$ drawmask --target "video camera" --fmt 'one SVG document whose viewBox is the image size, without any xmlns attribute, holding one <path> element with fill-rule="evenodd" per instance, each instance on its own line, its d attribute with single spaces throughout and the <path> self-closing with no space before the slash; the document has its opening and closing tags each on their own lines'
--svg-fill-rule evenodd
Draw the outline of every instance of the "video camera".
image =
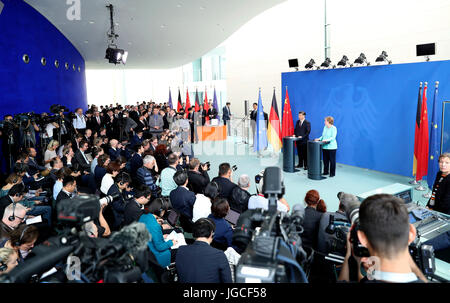
<svg viewBox="0 0 450 303">
<path fill-rule="evenodd" d="M 267 167 L 264 173 L 263 193 L 269 201 L 269 210 L 265 211 L 261 209 L 248 210 L 239 217 L 233 236 L 233 245 L 243 252 L 236 269 L 236 283 L 249 282 L 308 282 L 301 265 L 308 261 L 306 253 L 303 249 L 300 234 L 304 231 L 302 226 L 304 215 L 304 206 L 294 207 L 291 216 L 285 213 L 277 212 L 277 201 L 284 193 L 284 188 L 281 178 L 281 171 L 279 167 Z"/>
<path fill-rule="evenodd" d="M 57 206 L 57 213 L 58 223 L 64 227 L 59 236 L 53 237 L 33 249 L 24 262 L 20 264 L 9 273 L 0 277 L 0 282 L 17 283 L 40 282 L 44 279 L 42 275 L 52 269 L 57 269 L 59 274 L 51 275 L 44 281 L 58 282 L 71 282 L 75 279 L 77 282 L 94 283 L 102 280 L 106 283 L 127 283 L 140 281 L 142 273 L 149 269 L 147 244 L 151 236 L 143 223 L 136 223 L 126 226 L 119 232 L 113 233 L 110 239 L 89 237 L 83 229 L 86 223 L 97 220 L 100 212 L 100 201 L 95 195 L 88 195 L 60 201 Z M 74 269 L 70 266 L 74 257 L 79 259 L 78 267 Z M 72 271 L 78 272 L 79 278 L 71 276 Z"/>
<path fill-rule="evenodd" d="M 210 170 L 210 166 L 211 166 L 209 161 L 208 161 L 204 163 L 200 163 L 200 167 L 202 167 L 206 165 L 207 167 L 206 171 L 209 171 Z"/>
</svg>

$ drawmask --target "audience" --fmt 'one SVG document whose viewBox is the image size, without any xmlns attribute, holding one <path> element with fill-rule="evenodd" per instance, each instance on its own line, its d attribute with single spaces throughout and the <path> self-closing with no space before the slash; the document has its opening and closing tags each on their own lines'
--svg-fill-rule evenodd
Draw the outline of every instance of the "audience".
<svg viewBox="0 0 450 303">
<path fill-rule="evenodd" d="M 161 172 L 159 186 L 160 186 L 162 190 L 161 195 L 164 197 L 168 197 L 170 194 L 172 190 L 176 189 L 178 185 L 175 182 L 173 177 L 177 171 L 177 166 L 179 162 L 179 157 L 174 153 L 173 153 L 168 156 L 168 162 L 169 166 L 163 170 Z"/>
<path fill-rule="evenodd" d="M 58 195 L 55 202 L 59 202 L 66 199 L 71 199 L 74 195 L 75 190 L 76 192 L 76 188 L 77 184 L 75 179 L 73 176 L 69 175 L 70 176 L 64 176 L 63 181 L 63 187 Z"/>
<path fill-rule="evenodd" d="M 121 172 L 115 179 L 115 183 L 110 187 L 107 193 L 108 196 L 118 195 L 119 198 L 115 200 L 111 203 L 111 206 L 113 214 L 113 220 L 112 224 L 109 224 L 113 230 L 120 230 L 123 225 L 124 219 L 125 208 L 127 204 L 128 199 L 126 195 L 130 193 L 130 189 L 129 186 L 131 182 L 131 178 L 126 172 Z"/>
<path fill-rule="evenodd" d="M 139 183 L 140 184 L 145 185 L 150 188 L 151 192 L 152 192 L 152 196 L 156 198 L 158 195 L 158 188 L 153 178 L 151 171 L 156 165 L 156 161 L 154 157 L 150 155 L 148 155 L 144 157 L 143 162 L 143 166 L 138 169 L 137 172 L 137 179 Z"/>
<path fill-rule="evenodd" d="M 10 232 L 10 238 L 1 242 L 0 243 L 0 248 L 4 248 L 2 247 L 13 249 L 18 253 L 19 258 L 18 261 L 20 265 L 31 251 L 35 244 L 39 236 L 38 230 L 35 226 L 31 225 L 30 226 L 26 225 L 19 225 L 16 229 Z"/>
<path fill-rule="evenodd" d="M 219 190 L 219 197 L 227 199 L 230 199 L 232 190 L 237 186 L 237 185 L 232 182 L 232 171 L 231 167 L 229 163 L 222 163 L 219 167 L 219 173 L 218 177 L 214 177 L 212 181 L 218 184 Z"/>
<path fill-rule="evenodd" d="M 250 179 L 248 175 L 244 174 L 239 177 L 238 182 L 238 186 L 234 187 L 231 193 L 231 196 L 229 200 L 230 208 L 240 213 L 241 213 L 245 212 L 248 208 L 248 202 L 251 196 L 251 195 L 248 191 L 250 187 Z"/>
<path fill-rule="evenodd" d="M 207 217 L 214 222 L 216 227 L 214 236 L 212 240 L 221 246 L 226 247 L 232 247 L 232 242 L 233 230 L 230 224 L 224 219 L 228 213 L 230 208 L 228 203 L 226 199 L 218 197 L 213 202 L 211 208 L 211 214 Z"/>
<path fill-rule="evenodd" d="M 196 221 L 193 226 L 193 236 L 196 240 L 192 245 L 182 246 L 178 249 L 176 256 L 176 267 L 180 283 L 232 283 L 231 270 L 227 259 L 223 251 L 214 248 L 210 246 L 213 240 L 215 229 L 215 225 L 213 221 L 209 219 L 203 218 Z"/>
<path fill-rule="evenodd" d="M 7 206 L 4 210 L 1 225 L 0 223 L 1 229 L 1 236 L 0 241 L 10 238 L 10 233 L 19 226 L 19 224 L 23 223 L 25 219 L 26 213 L 28 210 L 23 205 L 15 203 L 11 203 L 11 204 Z"/>
<path fill-rule="evenodd" d="M 107 167 L 106 169 L 106 173 L 103 177 L 101 182 L 100 191 L 106 196 L 110 188 L 114 183 L 114 178 L 119 174 L 120 170 L 120 165 L 116 162 L 110 162 Z"/>
<path fill-rule="evenodd" d="M 188 186 L 189 190 L 197 194 L 203 193 L 206 186 L 210 181 L 210 179 L 207 170 L 209 165 L 203 164 L 200 169 L 200 161 L 196 158 L 192 158 L 189 162 L 188 180 L 189 180 Z"/>
<path fill-rule="evenodd" d="M 124 214 L 124 225 L 128 225 L 139 220 L 140 216 L 144 213 L 144 206 L 150 201 L 151 195 L 151 191 L 147 186 L 142 186 L 134 189 L 134 198 L 126 204 Z"/>
<path fill-rule="evenodd" d="M 317 239 L 319 230 L 319 226 L 320 222 L 323 212 L 318 209 L 326 209 L 325 203 L 320 197 L 318 191 L 314 190 L 309 190 L 306 194 L 304 200 L 306 204 L 303 226 L 304 230 L 302 234 L 302 241 L 304 246 L 310 247 L 316 250 L 317 248 Z"/>
<path fill-rule="evenodd" d="M 186 171 L 177 171 L 173 177 L 174 182 L 176 183 L 178 187 L 170 192 L 170 200 L 174 209 L 176 209 L 179 213 L 183 215 L 191 221 L 193 217 L 193 207 L 196 200 L 196 195 L 187 188 L 188 182 L 188 177 Z"/>
<path fill-rule="evenodd" d="M 0 248 L 0 275 L 7 274 L 13 270 L 18 264 L 19 259 L 17 251 L 13 249 L 9 248 Z"/>
<path fill-rule="evenodd" d="M 268 203 L 269 203 L 268 199 L 264 197 L 262 189 L 263 189 L 264 178 L 263 177 L 263 173 L 262 171 L 259 175 L 260 179 L 258 183 L 256 185 L 257 191 L 257 195 L 251 196 L 248 201 L 248 209 L 255 209 L 260 208 L 266 210 L 268 210 Z M 277 201 L 277 210 L 283 212 L 289 212 L 290 208 L 289 204 L 287 202 L 284 197 Z"/>
<path fill-rule="evenodd" d="M 195 222 L 199 219 L 208 217 L 211 213 L 212 202 L 218 195 L 218 185 L 213 182 L 209 182 L 206 186 L 203 194 L 197 194 L 193 208 L 193 216 L 192 221 Z"/>
</svg>

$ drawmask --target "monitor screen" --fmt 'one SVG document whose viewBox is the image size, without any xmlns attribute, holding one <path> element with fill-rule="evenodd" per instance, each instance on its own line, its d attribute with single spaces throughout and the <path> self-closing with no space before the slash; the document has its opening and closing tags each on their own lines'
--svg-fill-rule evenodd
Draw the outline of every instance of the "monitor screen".
<svg viewBox="0 0 450 303">
<path fill-rule="evenodd" d="M 410 224 L 412 224 L 416 222 L 417 222 L 417 220 L 413 215 L 412 213 L 409 213 L 409 220 Z"/>
<path fill-rule="evenodd" d="M 426 44 L 416 45 L 416 50 L 417 56 L 424 56 L 435 55 L 435 43 L 428 43 L 430 44 Z"/>
<path fill-rule="evenodd" d="M 407 190 L 402 192 L 401 192 L 397 194 L 395 194 L 395 196 L 403 200 L 404 200 L 405 203 L 409 203 L 412 202 L 411 190 Z"/>
<path fill-rule="evenodd" d="M 229 222 L 231 224 L 235 226 L 239 218 L 240 214 L 240 213 L 235 211 L 231 209 L 230 209 L 226 217 L 225 216 L 225 220 Z"/>
</svg>

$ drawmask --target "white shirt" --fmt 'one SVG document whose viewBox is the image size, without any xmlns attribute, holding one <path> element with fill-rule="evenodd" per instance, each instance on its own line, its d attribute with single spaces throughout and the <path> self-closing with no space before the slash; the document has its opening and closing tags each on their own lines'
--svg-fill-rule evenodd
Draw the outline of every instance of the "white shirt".
<svg viewBox="0 0 450 303">
<path fill-rule="evenodd" d="M 46 150 L 44 156 L 44 161 L 47 161 L 53 158 L 57 157 L 56 151 L 52 150 L 54 151 Z M 46 168 L 51 168 L 51 166 L 50 162 L 45 165 Z"/>
<path fill-rule="evenodd" d="M 53 136 L 53 129 L 57 128 L 51 123 L 50 123 L 48 124 L 47 124 L 45 128 L 45 132 L 44 132 L 42 137 L 45 138 L 52 138 Z"/>
<path fill-rule="evenodd" d="M 207 218 L 211 213 L 211 206 L 212 204 L 209 198 L 202 194 L 198 194 L 197 193 L 195 202 L 193 206 L 193 217 L 192 221 L 195 222 L 199 219 L 202 218 Z"/>
<path fill-rule="evenodd" d="M 100 191 L 106 195 L 107 195 L 108 191 L 110 188 L 114 183 L 114 181 L 112 175 L 108 173 L 106 173 L 102 179 L 101 184 Z"/>
<path fill-rule="evenodd" d="M 81 117 L 76 114 L 76 118 L 74 119 L 73 120 L 73 125 L 75 129 L 85 129 L 86 127 L 86 121 L 84 116 L 82 115 Z"/>
<path fill-rule="evenodd" d="M 265 210 L 268 210 L 268 199 L 262 196 L 256 195 L 255 196 L 251 196 L 248 202 L 248 209 L 254 209 L 261 208 Z M 284 212 L 288 212 L 286 205 L 285 205 L 279 201 L 277 201 L 277 210 L 280 211 Z"/>
</svg>

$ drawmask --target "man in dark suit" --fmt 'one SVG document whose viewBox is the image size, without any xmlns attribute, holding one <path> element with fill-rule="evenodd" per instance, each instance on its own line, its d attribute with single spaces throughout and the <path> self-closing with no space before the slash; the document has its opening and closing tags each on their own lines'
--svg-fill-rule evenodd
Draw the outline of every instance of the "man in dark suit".
<svg viewBox="0 0 450 303">
<path fill-rule="evenodd" d="M 189 161 L 188 182 L 188 189 L 196 194 L 202 194 L 204 189 L 210 180 L 207 170 L 208 168 L 206 163 L 201 168 L 201 173 L 200 170 L 200 161 L 196 158 L 194 158 Z"/>
<path fill-rule="evenodd" d="M 32 176 L 41 171 L 47 170 L 46 169 L 46 167 L 42 166 L 37 163 L 35 158 L 37 154 L 35 148 L 30 147 L 32 148 L 27 148 L 27 153 L 29 157 L 28 166 L 28 174 Z"/>
<path fill-rule="evenodd" d="M 232 116 L 230 106 L 230 102 L 227 102 L 225 107 L 223 107 L 222 120 L 224 121 L 224 125 L 227 125 L 229 120 L 230 120 Z M 227 133 L 229 136 L 231 131 L 229 126 L 229 124 L 227 127 Z"/>
<path fill-rule="evenodd" d="M 138 169 L 143 166 L 143 154 L 145 150 L 143 145 L 142 144 L 138 144 L 134 146 L 135 153 L 133 155 L 130 161 L 130 172 L 132 176 L 132 177 L 136 177 Z"/>
<path fill-rule="evenodd" d="M 296 142 L 299 160 L 299 164 L 295 167 L 304 167 L 307 171 L 307 143 L 309 139 L 309 135 L 311 131 L 311 127 L 310 122 L 305 119 L 306 114 L 304 111 L 300 111 L 298 115 L 299 119 L 296 124 L 295 128 L 294 133 L 296 137 L 300 138 L 300 140 Z"/>
<path fill-rule="evenodd" d="M 94 134 L 99 132 L 102 127 L 104 126 L 104 119 L 101 117 L 99 112 L 95 110 L 94 114 L 89 123 L 89 128 L 91 128 L 92 129 Z"/>
<path fill-rule="evenodd" d="M 144 213 L 144 206 L 149 202 L 151 197 L 151 193 L 150 189 L 146 186 L 142 186 L 134 189 L 134 199 L 128 202 L 125 207 L 123 224 L 128 225 L 139 220 L 140 216 Z"/>
<path fill-rule="evenodd" d="M 210 107 L 207 114 L 208 114 L 210 120 L 215 119 L 217 119 L 218 114 L 217 110 L 213 107 Z"/>
<path fill-rule="evenodd" d="M 217 249 L 210 246 L 213 240 L 213 236 L 215 228 L 215 224 L 212 220 L 205 218 L 201 218 L 194 223 L 193 228 L 193 234 L 195 241 L 192 245 L 180 246 L 176 255 L 176 267 L 180 283 L 232 283 L 231 270 L 227 259 L 223 251 Z"/>
<path fill-rule="evenodd" d="M 57 203 L 63 200 L 67 199 L 71 199 L 76 188 L 76 181 L 74 177 L 70 176 L 66 176 L 63 180 L 63 187 L 59 194 L 58 195 L 56 201 Z"/>
<path fill-rule="evenodd" d="M 78 169 L 83 172 L 89 172 L 90 170 L 90 163 L 85 154 L 89 146 L 88 142 L 84 140 L 83 139 L 80 143 L 80 148 L 75 153 L 74 159 L 78 165 Z"/>
<path fill-rule="evenodd" d="M 195 202 L 196 198 L 194 193 L 190 191 L 187 187 L 188 181 L 188 174 L 184 171 L 178 171 L 174 174 L 173 178 L 178 187 L 170 192 L 170 200 L 174 209 L 175 209 L 188 218 L 192 221 L 193 213 L 193 206 Z"/>
<path fill-rule="evenodd" d="M 191 106 L 188 110 L 187 119 L 189 122 L 190 127 L 191 143 L 197 143 L 198 141 L 197 131 L 195 125 L 195 114 L 192 107 Z"/>
<path fill-rule="evenodd" d="M 142 143 L 144 139 L 143 135 L 143 131 L 142 128 L 137 128 L 135 131 L 136 133 L 131 140 L 130 145 L 130 146 L 132 149 L 138 144 L 142 144 Z"/>
<path fill-rule="evenodd" d="M 232 191 L 237 185 L 231 181 L 232 179 L 232 171 L 229 163 L 223 163 L 219 165 L 219 176 L 214 178 L 213 178 L 212 182 L 216 182 L 218 186 L 219 190 L 219 197 L 227 199 L 227 200 L 231 198 L 231 195 Z"/>
</svg>

